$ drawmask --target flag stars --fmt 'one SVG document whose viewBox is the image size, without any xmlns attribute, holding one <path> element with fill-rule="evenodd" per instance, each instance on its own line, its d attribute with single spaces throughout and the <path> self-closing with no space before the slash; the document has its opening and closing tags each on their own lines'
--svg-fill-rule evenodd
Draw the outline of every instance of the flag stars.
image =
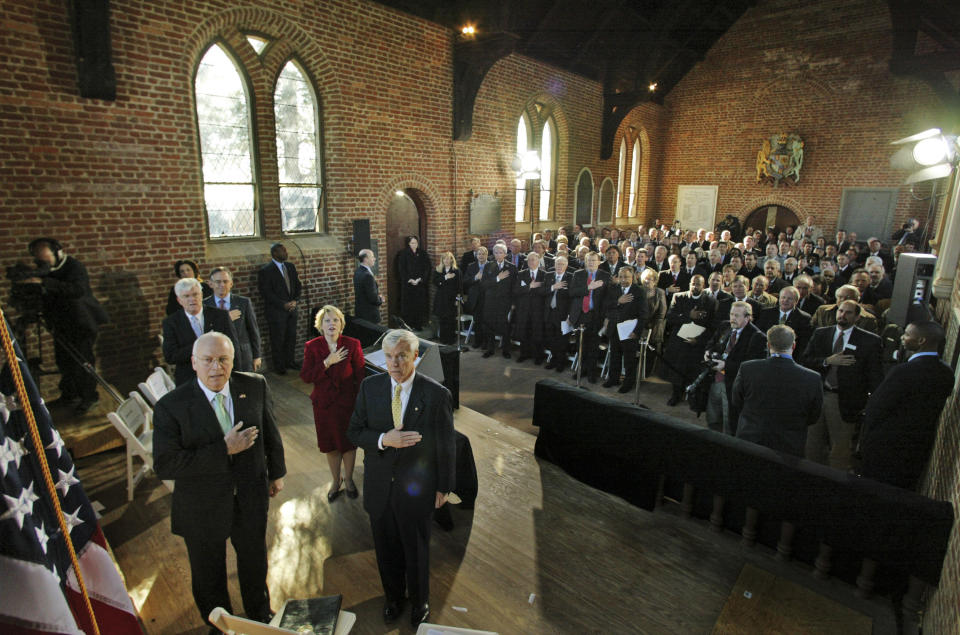
<svg viewBox="0 0 960 635">
<path fill-rule="evenodd" d="M 8 510 L 0 516 L 0 520 L 5 520 L 12 517 L 17 523 L 20 529 L 22 530 L 25 518 L 33 513 L 33 505 L 40 498 L 33 491 L 33 483 L 28 487 L 24 488 L 21 492 L 19 497 L 14 498 L 5 494 L 3 496 L 7 503 Z"/>
<path fill-rule="evenodd" d="M 8 436 L 0 446 L 0 471 L 6 476 L 9 464 L 12 460 L 16 464 L 16 468 L 19 470 L 21 459 L 26 453 L 21 444 L 9 437 Z"/>
<path fill-rule="evenodd" d="M 42 521 L 39 526 L 35 528 L 37 539 L 44 554 L 47 554 L 47 545 L 49 538 L 43 527 Z"/>
<path fill-rule="evenodd" d="M 71 486 L 80 482 L 75 476 L 75 466 L 71 466 L 69 473 L 58 469 L 58 477 L 59 479 L 56 485 L 56 488 L 61 491 L 63 499 L 64 497 L 65 499 Z"/>
<path fill-rule="evenodd" d="M 64 513 L 64 519 L 68 527 L 68 529 L 72 534 L 72 530 L 76 527 L 86 522 L 79 518 L 82 507 L 83 506 L 79 506 L 73 513 L 69 514 Z"/>
<path fill-rule="evenodd" d="M 55 450 L 58 458 L 62 456 L 62 450 L 65 445 L 61 437 L 57 431 L 53 429 L 53 441 L 49 445 L 45 446 L 45 449 L 50 450 Z"/>
</svg>

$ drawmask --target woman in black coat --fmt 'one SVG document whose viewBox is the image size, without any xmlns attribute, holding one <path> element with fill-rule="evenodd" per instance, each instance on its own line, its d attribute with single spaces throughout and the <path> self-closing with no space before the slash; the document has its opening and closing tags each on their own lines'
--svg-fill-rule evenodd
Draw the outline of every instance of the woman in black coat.
<svg viewBox="0 0 960 635">
<path fill-rule="evenodd" d="M 456 260 L 452 252 L 446 252 L 441 257 L 441 263 L 436 267 L 433 277 L 434 284 L 437 288 L 434 300 L 434 315 L 438 317 L 439 337 L 440 343 L 453 345 L 456 341 L 457 299 L 460 290 L 461 274 L 457 267 Z"/>
<path fill-rule="evenodd" d="M 195 278 L 201 283 L 202 297 L 206 298 L 213 295 L 213 291 L 209 284 L 201 279 L 198 265 L 195 261 L 184 259 L 176 262 L 174 268 L 175 273 L 179 279 L 188 278 Z M 166 309 L 166 315 L 169 315 L 182 308 L 177 299 L 175 292 L 172 287 L 168 296 L 168 301 Z"/>
<path fill-rule="evenodd" d="M 406 240 L 406 247 L 400 251 L 397 257 L 397 263 L 401 285 L 401 304 L 400 311 L 402 319 L 414 330 L 420 330 L 426 322 L 429 306 L 428 302 L 429 288 L 431 277 L 431 265 L 429 257 L 419 246 L 418 238 L 410 235 Z"/>
</svg>

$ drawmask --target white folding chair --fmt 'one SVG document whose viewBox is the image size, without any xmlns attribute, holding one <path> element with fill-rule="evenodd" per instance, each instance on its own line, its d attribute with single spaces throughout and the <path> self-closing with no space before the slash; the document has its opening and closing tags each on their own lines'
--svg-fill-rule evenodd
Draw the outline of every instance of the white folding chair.
<svg viewBox="0 0 960 635">
<path fill-rule="evenodd" d="M 469 344 L 469 339 L 472 334 L 473 336 L 474 318 L 471 314 L 461 314 L 460 318 L 460 323 L 461 329 L 460 334 L 463 338 L 464 344 Z M 464 323 L 467 323 L 467 329 L 463 328 Z"/>
<path fill-rule="evenodd" d="M 151 406 L 155 405 L 160 398 L 175 387 L 174 382 L 162 367 L 156 367 L 154 371 L 149 375 L 145 382 L 139 382 L 138 387 Z"/>
<path fill-rule="evenodd" d="M 153 467 L 152 446 L 152 410 L 137 392 L 130 392 L 130 397 L 126 400 L 113 412 L 107 413 L 107 418 L 115 428 L 119 431 L 125 442 L 127 459 L 126 469 L 127 477 L 128 501 L 133 499 L 135 487 Z M 138 457 L 142 463 L 141 467 L 135 472 L 133 466 L 134 457 Z M 163 481 L 172 492 L 173 488 L 173 481 Z"/>
<path fill-rule="evenodd" d="M 297 633 L 296 631 L 286 629 L 279 626 L 283 611 L 278 612 L 269 625 L 233 615 L 220 607 L 216 607 L 211 612 L 208 618 L 210 622 L 224 633 L 238 635 L 275 635 Z M 341 610 L 338 617 L 334 635 L 348 635 L 356 621 L 356 615 L 352 612 Z"/>
</svg>

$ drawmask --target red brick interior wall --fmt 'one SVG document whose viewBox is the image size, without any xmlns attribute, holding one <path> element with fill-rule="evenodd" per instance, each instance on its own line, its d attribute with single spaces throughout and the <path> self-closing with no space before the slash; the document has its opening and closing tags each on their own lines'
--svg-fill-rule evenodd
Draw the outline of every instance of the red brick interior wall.
<svg viewBox="0 0 960 635">
<path fill-rule="evenodd" d="M 802 219 L 805 213 L 813 214 L 822 227 L 835 229 L 843 187 L 897 187 L 907 175 L 888 167 L 892 150 L 888 142 L 934 126 L 939 103 L 928 86 L 918 80 L 894 77 L 888 69 L 891 47 L 891 25 L 887 4 L 870 0 L 831 0 L 803 3 L 780 0 L 763 0 L 746 12 L 666 98 L 669 122 L 666 132 L 659 213 L 671 217 L 675 214 L 677 185 L 718 185 L 718 220 L 731 213 L 742 219 L 758 206 L 777 203 L 794 209 Z M 763 139 L 780 131 L 799 133 L 806 145 L 800 181 L 796 187 L 773 187 L 756 183 L 755 164 Z M 898 224 L 910 216 L 925 216 L 927 203 L 913 200 L 906 188 L 901 188 L 894 222 Z"/>
</svg>

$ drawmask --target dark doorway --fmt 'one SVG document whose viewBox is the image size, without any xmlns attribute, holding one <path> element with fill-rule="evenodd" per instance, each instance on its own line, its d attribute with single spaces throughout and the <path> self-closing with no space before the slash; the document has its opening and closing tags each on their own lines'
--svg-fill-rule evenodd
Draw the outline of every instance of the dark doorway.
<svg viewBox="0 0 960 635">
<path fill-rule="evenodd" d="M 405 240 L 407 236 L 418 236 L 420 249 L 427 250 L 424 206 L 420 194 L 415 190 L 409 189 L 405 191 L 398 191 L 388 207 L 386 222 L 386 248 L 383 253 L 383 266 L 387 268 L 388 302 L 388 315 L 398 314 L 400 307 L 400 285 L 396 263 L 397 256 L 402 248 L 406 248 Z"/>
<path fill-rule="evenodd" d="M 749 214 L 743 224 L 744 231 L 748 228 L 759 229 L 765 234 L 768 228 L 773 227 L 776 234 L 783 232 L 788 225 L 796 228 L 799 222 L 797 215 L 790 209 L 786 207 L 778 205 L 770 205 L 758 208 Z"/>
</svg>

